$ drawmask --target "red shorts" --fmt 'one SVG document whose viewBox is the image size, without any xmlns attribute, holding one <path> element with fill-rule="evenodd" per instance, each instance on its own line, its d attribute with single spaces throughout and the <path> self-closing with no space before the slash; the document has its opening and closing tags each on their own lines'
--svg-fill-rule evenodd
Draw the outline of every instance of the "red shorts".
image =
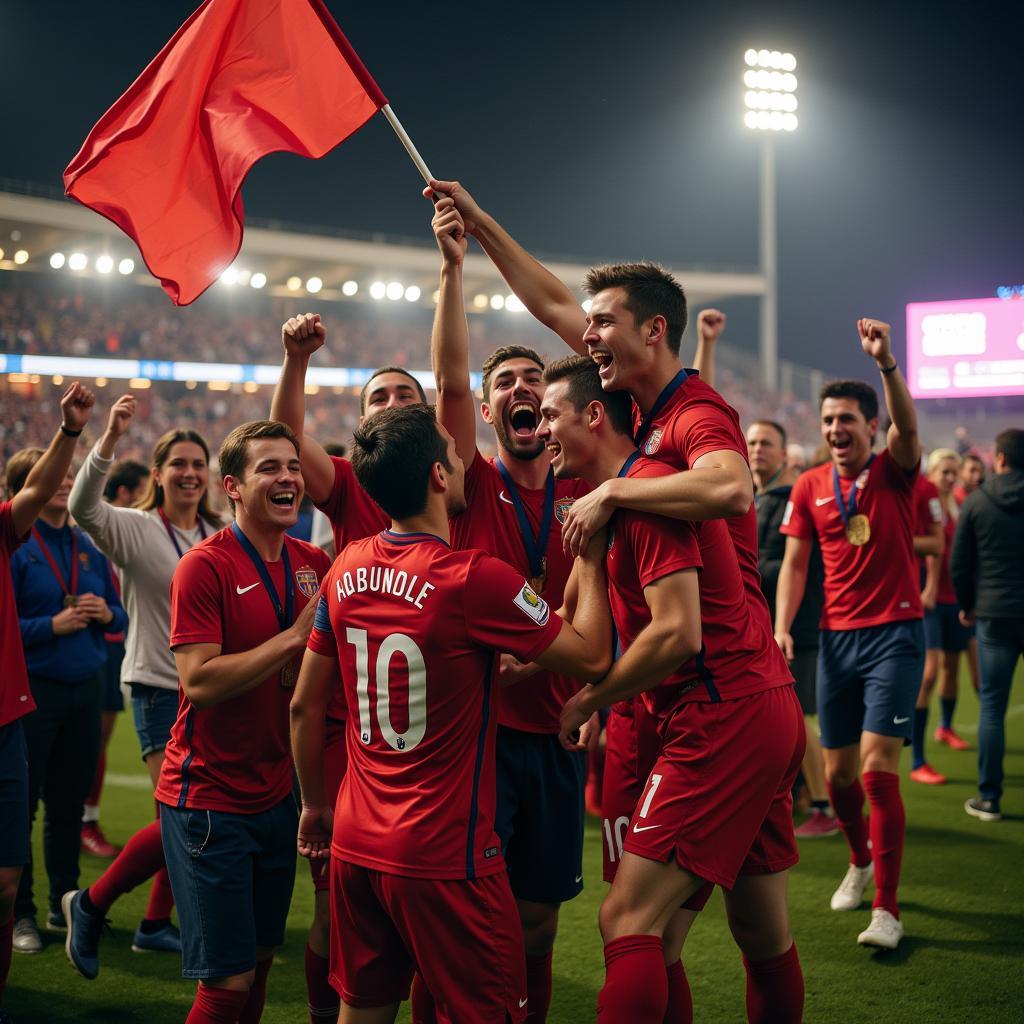
<svg viewBox="0 0 1024 1024">
<path fill-rule="evenodd" d="M 518 914 L 506 871 L 475 880 L 436 880 L 398 876 L 363 867 L 332 857 L 330 981 L 346 1004 L 355 1008 L 382 1007 L 408 999 L 413 971 L 418 970 L 434 998 L 438 1024 L 524 1022 L 526 1015 L 525 955 Z"/>
<path fill-rule="evenodd" d="M 345 723 L 328 718 L 324 755 L 324 779 L 326 795 L 330 806 L 336 806 L 338 792 L 347 767 L 347 749 L 345 737 Z M 330 871 L 327 859 L 310 860 L 309 862 L 315 892 L 327 892 L 330 888 Z"/>
<path fill-rule="evenodd" d="M 662 863 L 674 856 L 682 869 L 730 890 L 739 874 L 775 873 L 793 866 L 799 859 L 793 828 L 791 791 L 805 750 L 804 718 L 791 684 L 730 701 L 685 703 L 662 725 L 663 746 L 632 819 L 623 850 Z"/>
</svg>

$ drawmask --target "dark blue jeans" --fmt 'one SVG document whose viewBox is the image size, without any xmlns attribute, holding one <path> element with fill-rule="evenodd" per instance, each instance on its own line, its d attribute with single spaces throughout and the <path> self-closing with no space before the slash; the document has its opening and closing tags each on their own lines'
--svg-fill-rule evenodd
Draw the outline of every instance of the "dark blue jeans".
<svg viewBox="0 0 1024 1024">
<path fill-rule="evenodd" d="M 977 618 L 977 634 L 981 680 L 980 685 L 980 703 L 981 707 L 978 740 L 979 794 L 983 799 L 999 802 L 1002 792 L 1005 739 L 1005 718 L 1014 672 L 1018 661 L 1024 654 L 1024 618 L 1002 619 Z"/>
</svg>

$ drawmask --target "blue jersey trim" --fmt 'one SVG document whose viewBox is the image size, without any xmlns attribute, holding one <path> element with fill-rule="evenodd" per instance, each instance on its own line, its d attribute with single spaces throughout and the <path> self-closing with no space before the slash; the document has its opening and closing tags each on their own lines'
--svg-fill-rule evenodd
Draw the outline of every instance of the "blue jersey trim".
<svg viewBox="0 0 1024 1024">
<path fill-rule="evenodd" d="M 713 677 L 705 662 L 705 658 L 706 648 L 702 642 L 702 647 L 696 659 L 696 667 L 701 679 L 707 690 L 709 697 L 712 702 L 721 702 L 721 697 L 714 683 Z"/>
<path fill-rule="evenodd" d="M 183 761 L 181 769 L 181 789 L 177 805 L 178 809 L 185 809 L 190 782 L 188 772 L 195 752 L 192 746 L 192 736 L 194 720 L 194 709 L 191 705 L 186 715 L 185 732 L 185 741 L 189 752 Z"/>
<path fill-rule="evenodd" d="M 314 629 L 326 635 L 333 636 L 333 631 L 330 619 L 327 602 L 325 597 L 321 595 L 318 601 L 314 621 Z"/>
<path fill-rule="evenodd" d="M 422 532 L 418 532 L 405 534 L 400 534 L 388 529 L 381 532 L 380 536 L 387 542 L 402 545 L 433 541 L 441 544 L 450 549 L 450 544 L 446 542 L 440 537 L 434 534 Z"/>
<path fill-rule="evenodd" d="M 490 698 L 492 682 L 493 660 L 485 678 L 483 689 L 482 720 L 478 736 L 472 789 L 471 804 L 469 817 L 466 853 L 466 875 L 468 881 L 475 878 L 474 838 L 478 815 L 479 786 L 485 752 L 490 710 Z"/>
</svg>

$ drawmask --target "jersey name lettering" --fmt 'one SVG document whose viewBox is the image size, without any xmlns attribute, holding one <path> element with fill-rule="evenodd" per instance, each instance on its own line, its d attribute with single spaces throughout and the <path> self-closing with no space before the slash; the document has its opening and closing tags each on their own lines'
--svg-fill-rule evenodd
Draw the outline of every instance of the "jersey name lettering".
<svg viewBox="0 0 1024 1024">
<path fill-rule="evenodd" d="M 418 575 L 409 575 L 406 571 L 376 565 L 369 567 L 361 566 L 352 571 L 346 571 L 336 582 L 336 595 L 339 603 L 352 594 L 368 592 L 392 595 L 406 601 L 422 611 L 423 602 L 435 588 L 434 584 L 427 582 L 421 582 Z"/>
</svg>

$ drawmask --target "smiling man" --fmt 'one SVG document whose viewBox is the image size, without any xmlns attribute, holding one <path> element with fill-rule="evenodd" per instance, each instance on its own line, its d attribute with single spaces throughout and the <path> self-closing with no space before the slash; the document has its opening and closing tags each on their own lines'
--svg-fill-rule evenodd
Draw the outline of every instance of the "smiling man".
<svg viewBox="0 0 1024 1024">
<path fill-rule="evenodd" d="M 281 944 L 294 881 L 297 813 L 293 795 L 288 710 L 301 656 L 312 625 L 316 592 L 330 562 L 320 549 L 285 535 L 296 519 L 304 488 L 296 439 L 284 424 L 255 420 L 229 433 L 218 455 L 225 490 L 235 514 L 235 523 L 192 548 L 182 558 L 171 582 L 171 642 L 180 675 L 180 705 L 156 790 L 167 866 L 179 913 L 184 976 L 201 982 L 187 1024 L 255 1023 L 260 1019 L 273 949 Z"/>
<path fill-rule="evenodd" d="M 905 813 L 899 789 L 898 763 L 904 742 L 911 737 L 915 703 L 924 663 L 923 611 L 913 545 L 914 483 L 920 464 L 915 408 L 891 350 L 890 325 L 864 318 L 856 323 L 863 352 L 874 360 L 882 377 L 886 405 L 892 420 L 884 451 L 876 455 L 872 450 L 879 423 L 878 399 L 874 387 L 852 380 L 829 382 L 821 392 L 821 435 L 831 454 L 830 462 L 804 472 L 795 483 L 780 531 L 788 537 L 777 589 L 775 634 L 788 659 L 794 655 L 791 627 L 805 591 L 812 541 L 819 543 L 825 572 L 818 669 L 818 709 L 828 785 L 834 811 L 850 847 L 852 863 L 831 901 L 832 910 L 856 910 L 872 877 L 877 885 L 871 923 L 858 937 L 860 944 L 896 949 L 904 930 L 896 897 L 905 835 Z M 870 804 L 870 831 L 863 815 L 865 790 Z"/>
</svg>

